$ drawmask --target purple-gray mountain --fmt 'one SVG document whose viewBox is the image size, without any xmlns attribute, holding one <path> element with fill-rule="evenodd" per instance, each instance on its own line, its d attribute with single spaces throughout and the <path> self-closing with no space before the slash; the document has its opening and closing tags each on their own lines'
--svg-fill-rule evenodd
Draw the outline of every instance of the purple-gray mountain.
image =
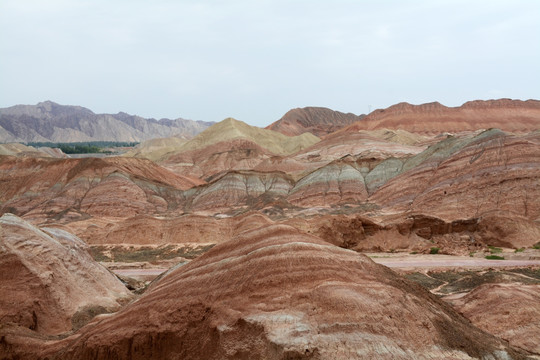
<svg viewBox="0 0 540 360">
<path fill-rule="evenodd" d="M 0 109 L 0 142 L 71 142 L 94 141 L 142 141 L 154 138 L 176 136 L 190 138 L 213 124 L 213 122 L 196 121 L 181 119 L 149 119 L 121 112 L 117 114 L 97 114 L 86 108 L 78 106 L 65 106 L 46 100 L 35 105 L 18 105 Z"/>
</svg>

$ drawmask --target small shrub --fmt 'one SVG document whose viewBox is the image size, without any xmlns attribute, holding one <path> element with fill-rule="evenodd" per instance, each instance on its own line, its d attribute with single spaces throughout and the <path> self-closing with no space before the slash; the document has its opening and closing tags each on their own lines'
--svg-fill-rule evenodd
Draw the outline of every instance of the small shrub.
<svg viewBox="0 0 540 360">
<path fill-rule="evenodd" d="M 521 252 L 522 252 L 526 249 L 524 248 L 517 248 L 519 249 L 515 249 L 515 251 L 516 253 Z"/>
<path fill-rule="evenodd" d="M 473 251 L 469 253 L 469 256 L 472 257 L 474 256 L 475 252 Z"/>
<path fill-rule="evenodd" d="M 539 242 L 535 244 L 533 246 L 534 249 L 540 249 L 540 242 Z"/>
<path fill-rule="evenodd" d="M 433 247 L 431 248 L 429 253 L 432 254 L 438 254 L 439 250 L 439 248 L 437 247 Z"/>
<path fill-rule="evenodd" d="M 491 254 L 501 253 L 502 252 L 502 248 L 495 247 L 491 246 L 488 246 L 489 249 Z"/>
<path fill-rule="evenodd" d="M 504 257 L 496 255 L 489 255 L 484 257 L 487 259 L 492 260 L 504 260 Z"/>
</svg>

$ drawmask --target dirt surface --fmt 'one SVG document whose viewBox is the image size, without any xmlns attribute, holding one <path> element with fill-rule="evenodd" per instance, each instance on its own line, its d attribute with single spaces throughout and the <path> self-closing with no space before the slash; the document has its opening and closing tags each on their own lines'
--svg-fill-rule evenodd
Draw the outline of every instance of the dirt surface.
<svg viewBox="0 0 540 360">
<path fill-rule="evenodd" d="M 367 254 L 376 263 L 389 267 L 399 272 L 410 272 L 428 269 L 431 271 L 442 270 L 484 269 L 493 268 L 513 268 L 540 267 L 540 260 L 487 260 L 487 259 L 445 255 L 423 255 L 376 253 Z M 103 263 L 115 273 L 120 275 L 132 277 L 139 279 L 143 277 L 146 279 L 151 279 L 168 270 L 169 267 L 160 267 L 142 268 L 140 263 L 133 264 L 132 269 L 129 263 L 123 264 L 121 268 L 112 268 L 110 263 Z"/>
</svg>

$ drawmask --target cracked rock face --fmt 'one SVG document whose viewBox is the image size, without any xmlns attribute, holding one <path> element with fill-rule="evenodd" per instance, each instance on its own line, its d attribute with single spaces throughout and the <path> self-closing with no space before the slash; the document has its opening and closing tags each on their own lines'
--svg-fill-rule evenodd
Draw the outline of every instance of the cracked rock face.
<svg viewBox="0 0 540 360">
<path fill-rule="evenodd" d="M 142 297 L 115 314 L 82 329 L 75 337 L 48 344 L 37 357 L 46 355 L 52 358 L 105 359 L 181 358 L 186 359 L 278 359 L 302 358 L 323 359 L 354 359 L 369 358 L 392 359 L 429 358 L 468 359 L 472 358 L 519 359 L 522 355 L 494 337 L 477 329 L 443 302 L 423 289 L 357 253 L 332 246 L 316 237 L 304 234 L 287 225 L 271 225 L 243 233 L 231 241 L 218 245 L 203 256 L 167 274 Z"/>
</svg>

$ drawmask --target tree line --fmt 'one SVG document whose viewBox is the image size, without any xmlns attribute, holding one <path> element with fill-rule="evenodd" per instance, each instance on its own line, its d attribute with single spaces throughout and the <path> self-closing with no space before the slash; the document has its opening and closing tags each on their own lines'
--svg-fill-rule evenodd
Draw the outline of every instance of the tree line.
<svg viewBox="0 0 540 360">
<path fill-rule="evenodd" d="M 77 154 L 111 152 L 103 150 L 107 148 L 122 147 L 132 147 L 136 146 L 139 142 L 129 142 L 107 141 L 92 141 L 90 142 L 76 142 L 64 143 L 42 142 L 31 142 L 27 143 L 28 146 L 39 147 L 46 147 L 57 148 L 61 149 L 64 153 L 69 154 Z"/>
</svg>

